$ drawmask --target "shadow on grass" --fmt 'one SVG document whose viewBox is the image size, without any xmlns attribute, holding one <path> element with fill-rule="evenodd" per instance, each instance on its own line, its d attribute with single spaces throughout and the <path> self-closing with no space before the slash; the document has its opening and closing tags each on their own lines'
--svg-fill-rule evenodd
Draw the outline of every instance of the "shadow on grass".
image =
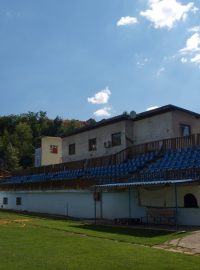
<svg viewBox="0 0 200 270">
<path fill-rule="evenodd" d="M 76 218 L 70 218 L 66 216 L 53 214 L 45 213 L 34 212 L 26 211 L 17 210 L 5 209 L 0 209 L 0 214 L 13 214 L 15 215 L 24 217 L 25 216 L 27 217 L 38 218 L 46 220 L 56 220 L 65 221 L 69 220 L 74 221 L 80 221 L 80 219 Z"/>
<path fill-rule="evenodd" d="M 135 228 L 121 227 L 117 227 L 106 225 L 107 226 L 103 225 L 85 224 L 81 224 L 83 225 L 70 225 L 70 227 L 78 228 L 82 230 L 87 230 L 101 233 L 105 233 L 130 236 L 137 237 L 142 237 L 151 238 L 163 236 L 171 236 L 172 234 L 177 235 L 178 235 L 183 232 L 175 232 L 164 230 L 155 229 L 143 228 Z"/>
<path fill-rule="evenodd" d="M 1 211 L 7 214 L 16 214 L 20 216 L 35 218 L 39 218 L 38 222 L 39 223 L 33 223 L 34 226 L 44 227 L 50 229 L 68 232 L 73 233 L 80 235 L 85 235 L 93 237 L 102 238 L 120 241 L 127 242 L 144 244 L 151 245 L 166 241 L 170 239 L 176 238 L 180 236 L 183 232 L 179 231 L 174 231 L 164 230 L 159 227 L 157 228 L 144 228 L 143 226 L 135 228 L 136 227 L 127 227 L 129 226 L 124 227 L 114 226 L 110 224 L 106 225 L 102 224 L 101 225 L 97 224 L 89 224 L 84 223 L 79 219 L 68 218 L 63 216 L 58 216 L 54 215 L 33 213 L 28 212 L 6 211 Z M 46 223 L 41 223 L 39 220 L 45 220 Z M 52 223 L 50 223 L 47 221 L 56 221 Z"/>
</svg>

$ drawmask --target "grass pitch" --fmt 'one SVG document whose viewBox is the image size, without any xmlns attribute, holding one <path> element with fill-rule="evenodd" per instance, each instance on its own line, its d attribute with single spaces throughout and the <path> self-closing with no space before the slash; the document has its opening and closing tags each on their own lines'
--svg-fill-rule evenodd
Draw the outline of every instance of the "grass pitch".
<svg viewBox="0 0 200 270">
<path fill-rule="evenodd" d="M 4 212 L 0 212 L 0 270 L 15 270 L 32 269 L 37 270 L 52 270 L 71 270 L 80 269 L 95 270 L 130 269 L 143 270 L 168 269 L 166 270 L 186 269 L 199 270 L 200 257 L 182 254 L 174 253 L 162 250 L 153 249 L 152 246 L 181 236 L 179 233 L 168 232 L 144 229 L 135 229 L 83 224 L 80 222 L 47 218 Z"/>
</svg>

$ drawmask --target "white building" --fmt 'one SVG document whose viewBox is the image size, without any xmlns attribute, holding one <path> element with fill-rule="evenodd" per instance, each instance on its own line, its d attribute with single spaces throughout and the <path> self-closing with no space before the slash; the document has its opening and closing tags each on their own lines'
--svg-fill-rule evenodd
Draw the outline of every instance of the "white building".
<svg viewBox="0 0 200 270">
<path fill-rule="evenodd" d="M 41 141 L 41 166 L 46 165 L 57 164 L 61 162 L 67 162 L 105 156 L 115 154 L 133 145 L 143 144 L 148 142 L 185 136 L 200 133 L 200 114 L 172 105 L 167 105 L 162 107 L 152 110 L 137 114 L 133 112 L 129 114 L 124 114 L 101 121 L 95 124 L 78 129 L 62 139 L 57 137 L 43 137 Z M 58 151 L 52 151 L 52 146 Z"/>
</svg>

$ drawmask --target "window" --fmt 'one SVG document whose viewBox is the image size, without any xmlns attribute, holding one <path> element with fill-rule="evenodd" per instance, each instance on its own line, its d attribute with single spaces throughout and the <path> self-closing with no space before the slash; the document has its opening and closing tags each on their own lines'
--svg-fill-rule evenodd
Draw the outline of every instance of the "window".
<svg viewBox="0 0 200 270">
<path fill-rule="evenodd" d="M 94 139 L 89 139 L 88 142 L 88 147 L 89 151 L 95 151 L 96 149 L 96 138 L 92 138 Z"/>
<path fill-rule="evenodd" d="M 22 203 L 21 197 L 16 197 L 16 205 L 21 205 Z"/>
<path fill-rule="evenodd" d="M 75 153 L 75 144 L 69 144 L 69 155 L 74 155 Z"/>
<path fill-rule="evenodd" d="M 198 208 L 197 200 L 195 196 L 193 194 L 189 193 L 190 194 L 186 194 L 184 197 L 184 207 L 189 208 Z"/>
<path fill-rule="evenodd" d="M 3 197 L 3 204 L 6 205 L 8 204 L 8 198 L 7 197 Z"/>
<path fill-rule="evenodd" d="M 50 145 L 50 153 L 55 154 L 59 153 L 58 152 L 58 146 L 56 145 Z"/>
<path fill-rule="evenodd" d="M 191 133 L 191 129 L 190 125 L 186 125 L 182 124 L 180 126 L 180 135 L 183 136 L 189 136 Z"/>
<path fill-rule="evenodd" d="M 116 133 L 112 134 L 112 146 L 116 146 L 121 145 L 121 133 L 119 132 L 120 133 Z"/>
</svg>

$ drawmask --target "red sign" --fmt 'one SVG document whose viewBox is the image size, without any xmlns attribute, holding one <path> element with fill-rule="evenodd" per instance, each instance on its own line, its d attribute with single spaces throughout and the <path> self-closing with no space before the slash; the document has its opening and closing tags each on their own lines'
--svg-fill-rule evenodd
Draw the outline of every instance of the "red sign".
<svg viewBox="0 0 200 270">
<path fill-rule="evenodd" d="M 58 146 L 54 145 L 50 145 L 50 153 L 55 154 L 59 153 L 58 152 Z"/>
</svg>

